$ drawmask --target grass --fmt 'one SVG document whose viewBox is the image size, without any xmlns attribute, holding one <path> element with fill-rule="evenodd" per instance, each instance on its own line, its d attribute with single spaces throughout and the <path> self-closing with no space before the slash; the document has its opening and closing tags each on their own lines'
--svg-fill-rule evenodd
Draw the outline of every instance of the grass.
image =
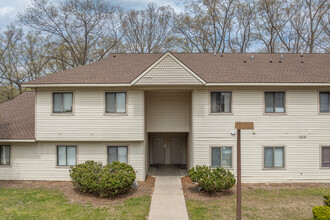
<svg viewBox="0 0 330 220">
<path fill-rule="evenodd" d="M 20 189 L 0 188 L 0 219 L 80 219 L 145 219 L 149 212 L 150 203 L 151 201 L 150 196 L 143 196 L 136 198 L 131 198 L 125 201 L 123 205 L 119 206 L 98 208 L 94 207 L 90 204 L 86 206 L 78 204 L 71 204 L 67 198 L 61 193 L 55 190 L 47 189 Z"/>
<path fill-rule="evenodd" d="M 323 195 L 330 193 L 330 188 L 306 188 L 304 189 L 280 189 L 266 190 L 260 189 L 243 191 L 242 206 L 242 215 L 243 219 L 312 219 L 312 208 L 315 206 L 323 205 Z M 186 202 L 189 216 L 191 220 L 214 219 L 235 219 L 236 213 L 236 194 L 228 196 L 223 196 L 220 200 L 207 201 L 187 200 Z"/>
</svg>

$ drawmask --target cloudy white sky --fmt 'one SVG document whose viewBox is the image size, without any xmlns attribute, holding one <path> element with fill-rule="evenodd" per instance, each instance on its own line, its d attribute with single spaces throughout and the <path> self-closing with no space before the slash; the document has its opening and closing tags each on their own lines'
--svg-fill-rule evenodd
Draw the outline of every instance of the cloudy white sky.
<svg viewBox="0 0 330 220">
<path fill-rule="evenodd" d="M 8 24 L 15 21 L 16 16 L 18 12 L 24 12 L 25 9 L 31 4 L 31 0 L 0 0 L 0 30 L 4 30 Z M 110 1 L 114 4 L 118 4 L 127 9 L 140 9 L 145 8 L 148 3 L 150 2 L 154 2 L 159 5 L 169 5 L 173 7 L 175 11 L 179 12 L 183 10 L 184 8 L 184 0 L 108 0 Z M 58 0 L 54 0 L 52 1 L 56 1 Z"/>
</svg>

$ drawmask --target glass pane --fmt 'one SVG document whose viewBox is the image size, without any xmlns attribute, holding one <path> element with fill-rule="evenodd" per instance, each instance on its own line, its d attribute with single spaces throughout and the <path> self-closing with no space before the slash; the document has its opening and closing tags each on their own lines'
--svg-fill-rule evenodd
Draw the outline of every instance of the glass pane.
<svg viewBox="0 0 330 220">
<path fill-rule="evenodd" d="M 330 147 L 322 147 L 322 167 L 330 167 Z"/>
<path fill-rule="evenodd" d="M 285 107 L 284 109 L 285 103 L 284 105 L 285 101 L 285 93 L 283 92 L 279 92 L 275 93 L 275 112 L 281 113 L 285 112 Z"/>
<path fill-rule="evenodd" d="M 0 162 L 1 160 L 1 165 L 10 165 L 10 146 L 2 146 L 0 147 L 1 153 L 0 151 L 1 157 Z"/>
<path fill-rule="evenodd" d="M 63 112 L 72 112 L 72 106 L 73 98 L 73 94 L 71 93 L 64 93 L 63 96 Z"/>
<path fill-rule="evenodd" d="M 274 96 L 273 94 L 275 93 L 270 92 L 266 92 L 265 95 L 265 111 L 266 113 L 270 113 L 274 112 Z"/>
<path fill-rule="evenodd" d="M 223 100 L 223 112 L 230 113 L 231 111 L 231 92 L 224 92 L 223 94 L 222 92 Z"/>
<path fill-rule="evenodd" d="M 116 108 L 117 111 L 115 112 L 120 113 L 125 113 L 126 111 L 126 93 L 116 93 L 116 106 L 117 110 Z"/>
<path fill-rule="evenodd" d="M 118 147 L 118 161 L 123 163 L 127 163 L 127 147 Z"/>
<path fill-rule="evenodd" d="M 232 148 L 230 147 L 223 147 L 222 150 L 222 167 L 232 167 Z"/>
<path fill-rule="evenodd" d="M 326 92 L 321 92 L 320 95 L 320 112 L 330 112 L 329 105 L 329 95 L 330 93 Z"/>
<path fill-rule="evenodd" d="M 221 161 L 220 163 L 221 153 L 221 148 L 212 148 L 212 167 L 221 167 Z"/>
<path fill-rule="evenodd" d="M 117 148 L 115 147 L 109 147 L 108 150 L 108 163 L 110 164 L 115 161 L 117 161 Z"/>
<path fill-rule="evenodd" d="M 211 112 L 214 113 L 220 112 L 220 97 L 221 93 L 215 92 L 211 92 Z"/>
<path fill-rule="evenodd" d="M 58 165 L 61 166 L 65 166 L 66 164 L 66 147 L 64 146 L 60 146 L 56 149 L 58 150 L 57 156 L 58 154 Z"/>
<path fill-rule="evenodd" d="M 284 148 L 282 147 L 276 147 L 275 150 L 275 159 L 274 163 L 275 167 L 284 167 Z"/>
<path fill-rule="evenodd" d="M 53 96 L 53 112 L 56 113 L 61 113 L 62 111 L 62 94 L 60 93 L 54 93 Z"/>
<path fill-rule="evenodd" d="M 115 103 L 115 93 L 106 93 L 106 112 L 109 113 L 114 113 L 116 112 Z"/>
<path fill-rule="evenodd" d="M 70 166 L 76 165 L 76 147 L 72 146 L 68 146 L 67 149 L 67 165 Z"/>
<path fill-rule="evenodd" d="M 273 148 L 265 148 L 264 151 L 264 167 L 267 168 L 273 168 Z"/>
</svg>

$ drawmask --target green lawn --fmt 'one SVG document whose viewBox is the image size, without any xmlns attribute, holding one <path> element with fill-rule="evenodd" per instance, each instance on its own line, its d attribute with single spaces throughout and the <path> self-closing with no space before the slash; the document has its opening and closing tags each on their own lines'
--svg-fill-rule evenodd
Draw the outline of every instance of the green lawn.
<svg viewBox="0 0 330 220">
<path fill-rule="evenodd" d="M 243 219 L 312 219 L 312 208 L 315 206 L 323 205 L 323 195 L 330 193 L 330 188 L 306 188 L 304 189 L 284 189 L 262 190 L 261 189 L 244 191 L 243 193 L 242 206 L 242 211 Z M 222 196 L 220 200 L 208 201 L 186 200 L 189 215 L 191 220 L 208 219 L 235 219 L 236 209 L 236 195 Z"/>
<path fill-rule="evenodd" d="M 98 208 L 91 205 L 86 206 L 78 204 L 71 204 L 67 198 L 61 193 L 55 190 L 45 189 L 20 189 L 0 188 L 0 219 L 80 219 L 145 219 L 149 212 L 151 199 L 150 196 L 143 196 L 126 200 L 122 206 Z"/>
</svg>

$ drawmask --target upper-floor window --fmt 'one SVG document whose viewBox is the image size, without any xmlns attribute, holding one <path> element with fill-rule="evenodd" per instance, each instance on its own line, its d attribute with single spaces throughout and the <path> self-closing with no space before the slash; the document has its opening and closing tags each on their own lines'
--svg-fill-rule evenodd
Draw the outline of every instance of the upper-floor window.
<svg viewBox="0 0 330 220">
<path fill-rule="evenodd" d="M 71 166 L 76 165 L 76 155 L 77 153 L 76 146 L 57 146 L 57 165 L 60 166 Z"/>
<path fill-rule="evenodd" d="M 126 92 L 106 92 L 106 113 L 125 113 L 126 111 Z"/>
<path fill-rule="evenodd" d="M 283 168 L 284 166 L 284 147 L 264 147 L 264 168 Z"/>
<path fill-rule="evenodd" d="M 330 112 L 330 92 L 320 92 L 320 112 L 322 113 L 326 112 Z"/>
<path fill-rule="evenodd" d="M 53 95 L 53 113 L 72 113 L 73 111 L 73 107 L 72 109 L 73 103 L 73 93 L 71 92 L 54 92 Z"/>
<path fill-rule="evenodd" d="M 10 146 L 8 145 L 1 145 L 0 148 L 0 165 L 10 165 Z"/>
<path fill-rule="evenodd" d="M 110 164 L 115 161 L 118 161 L 123 163 L 127 163 L 128 161 L 128 147 L 126 146 L 108 146 L 108 163 Z"/>
<path fill-rule="evenodd" d="M 285 92 L 265 92 L 265 112 L 268 113 L 284 113 L 285 111 Z"/>
<path fill-rule="evenodd" d="M 322 149 L 321 156 L 321 166 L 324 167 L 330 167 L 330 146 L 325 146 L 320 149 Z"/>
<path fill-rule="evenodd" d="M 227 168 L 233 167 L 232 166 L 232 147 L 212 147 L 211 150 L 211 157 L 212 159 L 211 164 L 212 168 L 220 167 Z"/>
<path fill-rule="evenodd" d="M 211 113 L 231 113 L 232 94 L 231 92 L 211 92 Z"/>
</svg>

